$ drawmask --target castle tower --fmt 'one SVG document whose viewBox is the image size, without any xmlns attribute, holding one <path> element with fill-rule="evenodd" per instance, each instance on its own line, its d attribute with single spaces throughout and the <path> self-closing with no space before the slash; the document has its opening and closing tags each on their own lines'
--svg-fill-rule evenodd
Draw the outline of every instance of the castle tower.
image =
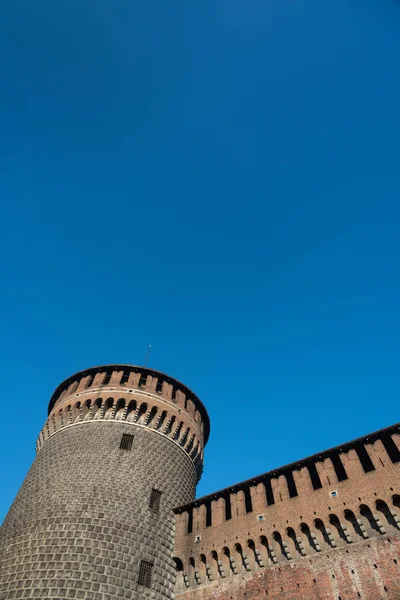
<svg viewBox="0 0 400 600">
<path fill-rule="evenodd" d="M 61 383 L 50 400 L 48 418 L 37 440 L 37 456 L 7 515 L 0 533 L 0 600 L 23 598 L 34 600 L 60 599 L 113 600 L 117 598 L 162 600 L 174 598 L 175 566 L 173 559 L 174 529 L 173 508 L 194 500 L 196 484 L 202 473 L 203 449 L 209 434 L 209 420 L 205 407 L 187 387 L 169 376 L 146 368 L 127 365 L 111 365 L 84 370 Z"/>
</svg>

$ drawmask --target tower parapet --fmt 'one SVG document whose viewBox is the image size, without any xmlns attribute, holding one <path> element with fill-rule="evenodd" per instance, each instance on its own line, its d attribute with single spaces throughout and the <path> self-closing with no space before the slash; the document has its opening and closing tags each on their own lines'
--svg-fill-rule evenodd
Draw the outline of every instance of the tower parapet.
<svg viewBox="0 0 400 600">
<path fill-rule="evenodd" d="M 57 431 L 64 427 L 92 420 L 111 420 L 122 421 L 150 429 L 154 432 L 167 437 L 186 452 L 195 465 L 198 482 L 203 469 L 203 450 L 209 436 L 210 426 L 208 414 L 200 399 L 188 388 L 177 380 L 163 373 L 148 368 L 129 365 L 108 365 L 88 369 L 77 373 L 64 381 L 57 387 L 50 400 L 48 410 L 48 418 L 37 440 L 37 451 L 42 446 L 43 442 Z"/>
</svg>

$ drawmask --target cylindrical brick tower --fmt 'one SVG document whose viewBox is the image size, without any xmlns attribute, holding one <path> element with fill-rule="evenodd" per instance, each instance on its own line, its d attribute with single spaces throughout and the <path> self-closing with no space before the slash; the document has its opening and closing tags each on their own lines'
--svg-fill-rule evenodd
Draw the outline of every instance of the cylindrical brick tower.
<svg viewBox="0 0 400 600">
<path fill-rule="evenodd" d="M 147 368 L 127 365 L 109 365 L 80 372 L 61 383 L 50 400 L 48 418 L 38 438 L 36 458 L 3 524 L 0 534 L 0 599 L 28 598 L 33 600 L 62 599 L 113 600 L 117 598 L 162 600 L 174 597 L 175 565 L 173 560 L 174 526 L 173 508 L 194 500 L 196 484 L 202 473 L 203 449 L 209 434 L 209 420 L 206 409 L 194 393 L 175 379 Z"/>
</svg>

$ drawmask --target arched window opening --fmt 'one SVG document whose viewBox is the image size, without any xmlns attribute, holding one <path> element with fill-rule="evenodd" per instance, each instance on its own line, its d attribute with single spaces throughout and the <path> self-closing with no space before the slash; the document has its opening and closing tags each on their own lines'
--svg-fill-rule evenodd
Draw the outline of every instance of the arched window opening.
<svg viewBox="0 0 400 600">
<path fill-rule="evenodd" d="M 91 404 L 91 402 L 88 398 L 84 404 L 82 408 L 82 420 L 86 420 L 85 421 L 89 419 L 90 413 L 89 415 Z"/>
<path fill-rule="evenodd" d="M 351 510 L 347 509 L 344 511 L 344 515 L 345 519 L 351 524 L 352 531 L 353 530 L 357 537 L 363 538 L 366 537 L 362 527 L 357 521 L 357 520 L 354 514 Z"/>
<path fill-rule="evenodd" d="M 164 425 L 165 420 L 167 416 L 167 412 L 165 411 L 163 411 L 159 417 L 159 419 L 156 423 L 155 429 L 159 431 L 163 429 L 162 428 Z"/>
<path fill-rule="evenodd" d="M 336 547 L 336 542 L 332 534 L 328 532 L 325 526 L 325 525 L 321 519 L 315 519 L 314 524 L 316 529 L 320 534 L 322 537 L 322 542 L 332 547 Z"/>
<path fill-rule="evenodd" d="M 77 422 L 80 420 L 80 416 L 81 402 L 79 402 L 74 405 L 73 410 L 72 418 L 72 422 Z"/>
<path fill-rule="evenodd" d="M 192 451 L 191 456 L 192 460 L 195 460 L 197 457 L 199 453 L 199 450 L 200 444 L 198 441 L 197 444 Z"/>
<path fill-rule="evenodd" d="M 366 520 L 369 531 L 368 533 L 371 535 L 375 535 L 380 534 L 380 530 L 378 525 L 374 517 L 373 516 L 371 509 L 366 505 L 362 504 L 359 509 L 361 514 Z"/>
<path fill-rule="evenodd" d="M 175 567 L 177 572 L 183 572 L 183 564 L 181 559 L 177 557 L 174 557 Z"/>
<path fill-rule="evenodd" d="M 123 418 L 123 416 L 125 408 L 125 399 L 121 398 L 117 401 L 115 412 L 115 419 L 119 420 Z"/>
<path fill-rule="evenodd" d="M 135 400 L 131 400 L 129 403 L 127 412 L 126 417 L 126 421 L 131 422 L 133 422 L 136 410 L 137 410 L 137 405 Z"/>
<path fill-rule="evenodd" d="M 242 572 L 243 570 L 247 570 L 245 562 L 243 556 L 243 552 L 241 544 L 237 543 L 236 543 L 234 548 L 235 562 L 236 565 L 239 572 Z"/>
<path fill-rule="evenodd" d="M 340 539 L 341 540 L 346 543 L 348 543 L 348 540 L 342 527 L 342 525 L 338 517 L 334 514 L 330 514 L 329 517 L 329 521 L 330 523 L 336 530 Z"/>
<path fill-rule="evenodd" d="M 184 424 L 183 421 L 181 421 L 178 426 L 175 430 L 173 435 L 173 439 L 176 440 L 178 440 L 181 434 L 182 430 Z"/>
<path fill-rule="evenodd" d="M 292 527 L 288 527 L 286 532 L 290 543 L 291 545 L 291 554 L 293 553 L 297 557 L 301 556 L 305 554 L 304 547 L 305 546 L 301 547 L 298 540 L 294 530 Z"/>
<path fill-rule="evenodd" d="M 189 453 L 192 451 L 195 439 L 195 435 L 193 434 L 185 450 Z"/>
<path fill-rule="evenodd" d="M 206 583 L 208 579 L 207 566 L 206 556 L 203 554 L 201 554 L 200 557 L 199 571 L 199 575 L 200 583 Z"/>
<path fill-rule="evenodd" d="M 139 424 L 144 424 L 145 417 L 148 407 L 147 403 L 142 403 L 140 406 L 136 422 Z"/>
<path fill-rule="evenodd" d="M 113 398 L 108 398 L 105 403 L 104 408 L 104 414 L 103 418 L 105 419 L 109 419 L 112 417 L 113 409 L 113 405 L 114 401 Z"/>
<path fill-rule="evenodd" d="M 170 435 L 173 427 L 176 420 L 176 418 L 174 414 L 167 425 L 164 433 L 167 435 Z"/>
<path fill-rule="evenodd" d="M 158 411 L 157 407 L 155 406 L 154 405 L 148 415 L 148 416 L 146 424 L 149 427 L 153 425 L 154 423 L 155 418 Z"/>
<path fill-rule="evenodd" d="M 277 564 L 277 559 L 274 550 L 272 546 L 265 535 L 261 535 L 260 538 L 260 550 L 266 565 Z"/>
<path fill-rule="evenodd" d="M 250 570 L 254 571 L 256 568 L 260 567 L 259 559 L 260 561 L 259 555 L 254 542 L 252 539 L 248 539 L 250 540 L 247 540 L 247 554 Z"/>
<path fill-rule="evenodd" d="M 189 585 L 191 588 L 196 583 L 195 574 L 195 561 L 193 557 L 189 557 L 188 575 Z"/>
<path fill-rule="evenodd" d="M 388 506 L 384 501 L 380 499 L 376 501 L 376 508 L 384 517 L 384 519 L 391 528 L 398 530 L 399 528 L 398 522 L 396 522 L 395 517 L 391 512 Z"/>
<path fill-rule="evenodd" d="M 315 533 L 313 538 L 309 526 L 305 523 L 301 523 L 300 528 L 300 530 L 304 537 L 306 542 L 306 548 L 308 549 L 308 553 L 314 553 L 320 551 L 321 549 L 320 545 L 317 539 Z"/>
<path fill-rule="evenodd" d="M 102 398 L 97 398 L 95 402 L 92 406 L 93 414 L 93 419 L 97 419 L 101 418 L 101 414 Z"/>
<path fill-rule="evenodd" d="M 72 422 L 72 415 L 71 404 L 70 406 L 69 404 L 65 410 L 65 416 L 64 425 L 71 424 Z"/>
<path fill-rule="evenodd" d="M 184 447 L 187 441 L 189 433 L 190 433 L 190 428 L 188 428 L 184 433 L 182 437 L 179 441 L 179 445 L 183 447 Z"/>
<path fill-rule="evenodd" d="M 285 560 L 289 560 L 288 551 L 286 547 L 285 546 L 280 533 L 276 531 L 273 532 L 274 547 L 275 551 L 278 561 L 283 559 Z"/>
<path fill-rule="evenodd" d="M 213 579 L 214 580 L 218 579 L 221 575 L 218 560 L 218 555 L 216 551 L 215 550 L 211 552 L 211 562 L 210 566 Z"/>
<path fill-rule="evenodd" d="M 229 548 L 225 546 L 222 550 L 222 561 L 224 573 L 226 577 L 227 577 L 231 576 L 234 572 L 232 566 L 232 565 Z"/>
<path fill-rule="evenodd" d="M 395 495 L 392 496 L 392 502 L 395 507 L 400 508 L 400 495 L 395 494 Z"/>
</svg>

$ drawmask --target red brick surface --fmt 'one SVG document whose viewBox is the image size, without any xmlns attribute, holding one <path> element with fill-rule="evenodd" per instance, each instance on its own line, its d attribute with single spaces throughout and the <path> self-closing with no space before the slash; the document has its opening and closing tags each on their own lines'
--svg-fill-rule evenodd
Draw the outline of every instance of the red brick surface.
<svg viewBox="0 0 400 600">
<path fill-rule="evenodd" d="M 264 598 L 268 600 L 348 600 L 360 598 L 367 600 L 398 600 L 400 596 L 400 538 L 395 535 L 359 542 L 346 549 L 343 548 L 311 558 L 305 557 L 287 565 L 281 565 L 248 573 L 235 575 L 223 579 L 218 578 L 215 582 L 198 586 L 194 589 L 178 592 L 177 600 L 259 600 Z"/>
<path fill-rule="evenodd" d="M 181 600 L 253 600 L 263 598 L 270 600 L 346 600 L 361 598 L 368 600 L 400 599 L 400 466 L 398 425 L 292 465 L 236 485 L 176 509 L 175 555 L 178 566 L 177 594 Z M 309 473 L 312 462 L 320 477 L 320 486 L 316 490 Z M 266 493 L 269 484 L 273 491 L 273 503 Z M 226 506 L 228 502 L 231 514 L 227 519 Z M 189 524 L 192 519 L 192 532 Z"/>
</svg>

